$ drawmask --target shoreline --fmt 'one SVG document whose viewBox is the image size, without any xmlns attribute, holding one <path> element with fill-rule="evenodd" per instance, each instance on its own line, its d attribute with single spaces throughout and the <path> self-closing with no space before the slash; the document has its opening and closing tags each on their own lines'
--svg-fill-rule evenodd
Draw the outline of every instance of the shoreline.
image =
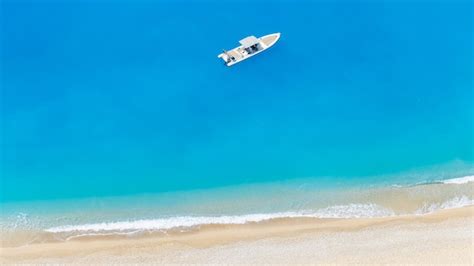
<svg viewBox="0 0 474 266">
<path fill-rule="evenodd" d="M 473 246 L 474 206 L 446 210 L 424 215 L 413 215 L 378 218 L 329 219 L 309 218 L 283 218 L 240 225 L 207 225 L 193 231 L 134 237 L 100 237 L 77 239 L 64 242 L 41 243 L 18 247 L 0 247 L 0 263 L 136 263 L 141 262 L 160 263 L 285 263 L 309 263 L 342 263 L 346 262 L 369 263 L 385 262 L 390 263 L 451 263 L 472 264 L 474 251 Z M 386 249 L 377 250 L 386 245 Z M 255 253 L 255 249 L 262 252 Z"/>
</svg>

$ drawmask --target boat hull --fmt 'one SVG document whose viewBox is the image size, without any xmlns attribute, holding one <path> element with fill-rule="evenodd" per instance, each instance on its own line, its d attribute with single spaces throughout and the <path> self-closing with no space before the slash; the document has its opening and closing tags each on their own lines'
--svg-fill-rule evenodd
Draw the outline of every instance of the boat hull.
<svg viewBox="0 0 474 266">
<path fill-rule="evenodd" d="M 246 53 L 246 51 L 242 45 L 235 48 L 229 51 L 219 54 L 218 57 L 224 60 L 227 66 L 231 66 L 238 63 L 243 61 L 249 58 L 266 50 L 275 44 L 279 40 L 281 33 L 272 33 L 274 34 L 269 34 L 262 37 L 258 38 L 261 49 L 255 52 L 251 53 Z"/>
</svg>

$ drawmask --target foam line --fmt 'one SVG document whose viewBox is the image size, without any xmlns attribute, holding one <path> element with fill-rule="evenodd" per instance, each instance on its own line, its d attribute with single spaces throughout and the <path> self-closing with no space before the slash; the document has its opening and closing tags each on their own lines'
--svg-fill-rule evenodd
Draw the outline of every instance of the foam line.
<svg viewBox="0 0 474 266">
<path fill-rule="evenodd" d="M 183 227 L 190 227 L 208 224 L 243 224 L 253 222 L 257 222 L 279 218 L 296 218 L 303 217 L 326 218 L 351 218 L 374 217 L 381 217 L 394 215 L 395 214 L 391 211 L 374 204 L 351 204 L 347 205 L 340 205 L 328 207 L 314 212 L 307 211 L 295 212 L 283 212 L 263 214 L 253 214 L 229 216 L 198 217 L 188 216 L 184 216 L 156 219 L 146 219 L 130 221 L 123 221 L 103 223 L 99 223 L 76 225 L 69 225 L 54 227 L 45 230 L 48 232 L 54 233 L 75 232 L 99 232 L 116 231 L 120 232 L 142 230 L 164 230 Z"/>
<path fill-rule="evenodd" d="M 447 184 L 465 184 L 470 182 L 474 182 L 474 175 L 469 175 L 471 176 L 467 176 L 456 178 L 444 180 L 443 179 L 442 183 Z"/>
</svg>

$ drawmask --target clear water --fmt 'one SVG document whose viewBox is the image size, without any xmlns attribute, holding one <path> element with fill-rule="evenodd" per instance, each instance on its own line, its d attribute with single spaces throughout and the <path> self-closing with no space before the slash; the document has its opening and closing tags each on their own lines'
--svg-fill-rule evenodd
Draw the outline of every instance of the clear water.
<svg viewBox="0 0 474 266">
<path fill-rule="evenodd" d="M 29 2 L 3 1 L 1 5 L 1 152 L 1 191 L 2 230 L 45 230 L 60 226 L 181 217 L 214 217 L 277 213 L 341 213 L 335 206 L 345 206 L 343 212 L 387 215 L 411 213 L 458 199 L 459 206 L 472 200 L 471 183 L 427 186 L 410 190 L 415 184 L 473 175 L 473 1 L 384 1 L 256 1 L 249 2 L 234 1 L 150 2 Z M 282 32 L 281 40 L 268 51 L 228 69 L 216 56 L 221 50 L 235 47 L 238 40 L 248 35 L 259 35 Z M 385 202 L 379 198 L 387 190 L 396 194 L 391 202 Z"/>
</svg>

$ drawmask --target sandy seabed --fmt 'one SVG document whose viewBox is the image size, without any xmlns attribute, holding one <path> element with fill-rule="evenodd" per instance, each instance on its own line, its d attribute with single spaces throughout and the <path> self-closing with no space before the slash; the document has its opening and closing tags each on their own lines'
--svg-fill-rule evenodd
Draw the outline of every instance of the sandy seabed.
<svg viewBox="0 0 474 266">
<path fill-rule="evenodd" d="M 398 264 L 402 263 L 431 264 L 474 264 L 474 206 L 445 210 L 430 214 L 419 216 L 414 215 L 382 218 L 346 219 L 289 218 L 242 225 L 208 225 L 192 232 L 143 237 L 107 237 L 69 240 L 65 242 L 38 243 L 19 247 L 0 247 L 0 264 L 33 263 L 101 263 L 164 263 L 187 264 L 191 263 L 234 264 L 304 264 L 309 263 L 330 264 L 334 263 L 339 264 L 358 263 L 363 264 Z"/>
</svg>

